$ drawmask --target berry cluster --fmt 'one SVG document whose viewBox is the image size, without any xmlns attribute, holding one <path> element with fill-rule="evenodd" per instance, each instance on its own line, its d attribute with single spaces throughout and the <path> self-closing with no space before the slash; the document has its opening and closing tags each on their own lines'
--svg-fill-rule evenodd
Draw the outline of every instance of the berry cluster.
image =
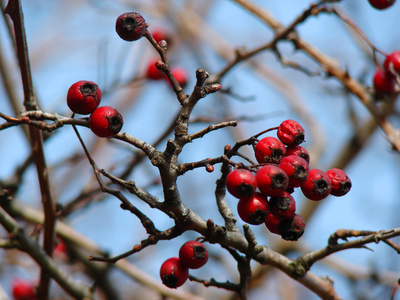
<svg viewBox="0 0 400 300">
<path fill-rule="evenodd" d="M 94 134 L 100 137 L 111 137 L 117 134 L 122 129 L 123 123 L 123 119 L 120 113 L 112 107 L 106 106 L 99 107 L 102 95 L 101 91 L 97 84 L 91 81 L 81 80 L 71 85 L 67 94 L 67 104 L 71 110 L 75 113 L 86 115 L 90 114 L 89 122 L 90 128 Z"/>
<path fill-rule="evenodd" d="M 309 169 L 310 158 L 308 153 L 300 144 L 304 141 L 305 131 L 299 123 L 293 120 L 284 120 L 277 129 L 277 138 L 268 136 L 258 141 L 254 148 L 255 156 L 259 165 L 247 167 L 236 168 L 227 175 L 226 186 L 230 194 L 239 199 L 237 206 L 239 216 L 244 222 L 254 225 L 265 223 L 267 227 L 272 233 L 279 234 L 286 240 L 297 240 L 304 232 L 305 223 L 301 216 L 296 213 L 296 203 L 292 195 L 294 188 L 300 187 L 304 195 L 311 200 L 318 201 L 323 199 L 330 195 L 343 196 L 351 189 L 351 181 L 343 170 L 334 169 L 324 172 L 318 169 Z"/>
<path fill-rule="evenodd" d="M 176 288 L 184 284 L 188 278 L 189 274 L 189 269 L 197 269 L 205 265 L 208 260 L 208 252 L 205 246 L 200 242 L 195 240 L 186 242 L 182 245 L 179 251 L 179 257 L 173 257 L 168 259 L 161 265 L 160 272 L 160 277 L 164 285 L 170 288 Z"/>
<path fill-rule="evenodd" d="M 386 56 L 385 60 L 383 64 L 383 68 L 378 67 L 374 75 L 373 80 L 373 84 L 377 95 L 382 95 L 393 94 L 396 90 L 396 86 L 398 77 L 400 73 L 400 51 L 394 51 Z"/>
</svg>

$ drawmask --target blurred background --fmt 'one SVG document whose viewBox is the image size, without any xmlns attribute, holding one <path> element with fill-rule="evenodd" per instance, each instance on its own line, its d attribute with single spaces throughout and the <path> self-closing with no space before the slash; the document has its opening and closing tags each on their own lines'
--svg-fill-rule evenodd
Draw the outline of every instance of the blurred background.
<svg viewBox="0 0 400 300">
<path fill-rule="evenodd" d="M 284 60 L 296 63 L 295 67 L 282 63 L 272 51 L 266 50 L 232 68 L 220 81 L 223 91 L 208 96 L 200 101 L 192 115 L 191 133 L 223 120 L 239 120 L 239 126 L 216 131 L 186 146 L 180 157 L 181 162 L 191 162 L 221 156 L 225 145 L 247 138 L 265 129 L 277 126 L 285 119 L 296 119 L 306 129 L 306 141 L 303 145 L 311 155 L 311 167 L 327 170 L 333 167 L 342 167 L 351 179 L 353 186 L 349 194 L 340 198 L 330 196 L 316 205 L 296 191 L 297 212 L 309 214 L 304 235 L 298 242 L 285 242 L 269 233 L 265 226 L 251 226 L 259 242 L 294 258 L 308 251 L 326 247 L 329 236 L 340 228 L 376 231 L 399 227 L 400 158 L 387 141 L 383 132 L 374 125 L 366 108 L 334 78 L 326 76 L 320 66 L 302 51 L 296 51 L 290 42 L 279 42 L 278 50 Z M 219 0 L 105 1 L 39 1 L 22 1 L 34 86 L 42 110 L 70 117 L 71 113 L 66 104 L 66 94 L 70 85 L 79 80 L 94 80 L 103 92 L 102 105 L 112 105 L 124 116 L 124 131 L 149 143 L 157 141 L 174 119 L 181 106 L 170 86 L 164 81 L 146 79 L 147 66 L 158 54 L 145 38 L 131 43 L 121 40 L 115 32 L 115 19 L 126 11 L 140 12 L 148 23 L 150 32 L 164 31 L 168 38 L 168 56 L 171 66 L 185 68 L 189 82 L 183 90 L 190 95 L 195 82 L 195 69 L 200 67 L 216 75 L 233 60 L 237 49 L 248 51 L 266 44 L 275 36 L 273 31 L 236 1 Z M 64 207 L 62 219 L 77 231 L 96 243 L 100 249 L 114 256 L 129 250 L 148 236 L 135 215 L 120 209 L 118 200 L 95 191 L 98 187 L 92 169 L 71 127 L 65 126 L 47 136 L 45 150 L 51 173 L 52 191 L 57 202 Z M 400 292 L 393 296 L 400 273 L 399 255 L 383 242 L 360 249 L 343 251 L 315 264 L 311 270 L 316 276 L 330 276 L 339 295 L 344 299 L 400 299 Z M 298 35 L 337 63 L 364 86 L 371 87 L 376 66 L 371 49 L 361 38 L 359 34 L 334 15 L 321 13 L 296 26 Z M 375 47 L 387 53 L 400 49 L 399 15 L 400 2 L 381 12 L 372 8 L 366 0 L 338 2 L 335 7 L 357 25 Z M 9 17 L 0 20 L 0 53 L 1 59 L 0 112 L 15 117 L 22 110 L 23 94 L 18 65 L 9 31 Z M 178 183 L 184 203 L 204 219 L 212 219 L 218 224 L 224 224 L 214 200 L 215 182 L 220 176 L 219 164 L 213 173 L 208 173 L 202 168 L 191 171 L 179 178 Z M 318 299 L 314 294 L 279 271 L 254 263 L 253 273 L 257 279 L 250 286 L 249 299 Z M 139 151 L 122 142 L 97 138 L 86 128 L 78 128 L 97 165 L 113 174 L 122 174 L 134 160 Z M 0 131 L 0 180 L 6 183 L 26 161 L 30 153 L 29 140 L 20 126 Z M 158 272 L 163 261 L 177 254 L 183 242 L 200 236 L 194 232 L 187 232 L 173 241 L 163 241 L 128 258 L 131 263 L 160 282 Z M 35 282 L 41 270 L 29 257 L 16 250 L 0 250 L 0 283 L 5 292 L 10 296 L 12 282 L 19 277 Z M 199 278 L 238 282 L 238 273 L 234 259 L 217 245 L 206 244 L 211 255 L 208 265 L 192 273 Z M 121 299 L 161 299 L 159 295 L 150 288 L 140 284 L 120 268 L 112 267 L 110 279 Z M 286 26 L 292 23 L 312 2 L 303 0 L 270 1 L 252 0 L 255 4 Z M 15 199 L 24 206 L 41 211 L 41 198 L 34 165 L 30 164 L 24 172 Z M 162 190 L 158 183 L 158 173 L 148 160 L 143 160 L 128 172 L 126 179 L 132 180 L 162 200 Z M 178 290 L 188 291 L 206 299 L 235 299 L 232 293 L 212 287 L 204 288 L 200 283 L 188 282 Z M 152 219 L 159 230 L 173 226 L 173 221 L 126 192 L 127 198 Z M 56 259 L 75 277 L 91 285 L 92 279 L 86 275 L 84 263 L 61 256 Z M 396 129 L 400 127 L 399 107 L 397 102 L 388 118 Z M 51 296 L 55 299 L 70 299 L 54 282 Z M 237 202 L 234 197 L 227 195 L 227 202 L 235 212 Z M 360 147 L 348 148 L 350 141 L 365 140 Z M 243 153 L 253 159 L 252 148 L 243 148 Z M 21 221 L 32 232 L 35 223 Z M 384 56 L 377 53 L 377 63 L 382 64 Z M 165 138 L 156 147 L 165 150 Z M 1 228 L 2 239 L 9 235 Z M 245 223 L 238 219 L 239 228 Z M 12 96 L 6 82 L 11 84 Z M 7 1 L 1 0 L 3 9 Z"/>
</svg>

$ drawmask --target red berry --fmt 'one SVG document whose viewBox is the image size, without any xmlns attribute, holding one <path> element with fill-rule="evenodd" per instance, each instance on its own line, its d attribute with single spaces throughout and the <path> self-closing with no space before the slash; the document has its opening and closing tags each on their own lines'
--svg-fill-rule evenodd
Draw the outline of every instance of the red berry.
<svg viewBox="0 0 400 300">
<path fill-rule="evenodd" d="M 226 181 L 226 185 L 228 190 L 234 197 L 238 198 L 247 197 L 251 196 L 257 187 L 257 181 L 255 175 L 251 171 L 244 169 L 235 169 L 227 175 Z"/>
<path fill-rule="evenodd" d="M 128 12 L 121 15 L 117 18 L 115 27 L 116 31 L 120 38 L 126 41 L 134 41 L 140 39 L 144 34 L 146 30 L 146 23 L 143 17 L 139 13 L 133 12 Z"/>
<path fill-rule="evenodd" d="M 67 104 L 71 110 L 75 113 L 86 115 L 91 113 L 97 108 L 100 103 L 101 98 L 102 94 L 97 84 L 91 81 L 81 80 L 71 85 L 68 91 L 67 96 Z"/>
<path fill-rule="evenodd" d="M 299 156 L 295 155 L 288 155 L 290 156 L 285 156 L 279 164 L 279 168 L 281 168 L 288 176 L 289 180 L 288 187 L 295 188 L 293 187 L 298 187 L 305 182 L 308 176 L 309 167 L 307 162 Z"/>
<path fill-rule="evenodd" d="M 165 78 L 165 76 L 164 72 L 157 68 L 157 64 L 159 64 L 159 60 L 157 59 L 152 59 L 148 65 L 146 73 L 146 78 L 153 80 L 159 80 Z"/>
<path fill-rule="evenodd" d="M 296 241 L 303 235 L 305 227 L 305 223 L 303 219 L 300 215 L 296 214 L 294 214 L 291 218 L 280 221 L 278 227 L 279 232 L 284 240 L 292 241 Z"/>
<path fill-rule="evenodd" d="M 265 137 L 259 141 L 256 145 L 254 150 L 256 159 L 260 164 L 265 163 L 279 163 L 286 154 L 286 150 L 285 146 L 281 141 L 274 137 Z"/>
<path fill-rule="evenodd" d="M 391 74 L 395 75 L 400 73 L 400 51 L 395 51 L 386 56 L 383 66 L 383 68 Z"/>
<path fill-rule="evenodd" d="M 331 181 L 328 175 L 324 172 L 318 169 L 310 169 L 308 175 L 308 177 L 305 183 L 301 185 L 301 189 L 304 195 L 311 200 L 316 200 L 314 201 L 320 200 L 326 198 L 330 194 L 331 190 Z"/>
<path fill-rule="evenodd" d="M 375 73 L 373 79 L 373 83 L 375 90 L 376 94 L 391 94 L 395 92 L 396 86 L 396 82 L 395 77 L 388 72 L 388 71 L 378 68 Z"/>
<path fill-rule="evenodd" d="M 300 144 L 304 142 L 305 136 L 305 131 L 299 123 L 293 120 L 288 119 L 288 120 L 283 121 L 280 125 L 277 132 L 277 135 L 280 141 L 286 145 L 296 145 Z"/>
<path fill-rule="evenodd" d="M 89 122 L 90 128 L 94 134 L 100 137 L 111 137 L 115 135 L 122 129 L 123 123 L 123 119 L 119 112 L 115 109 L 109 106 L 104 106 L 102 107 L 98 107 L 90 116 Z"/>
<path fill-rule="evenodd" d="M 12 284 L 12 290 L 13 298 L 16 300 L 36 300 L 36 293 L 35 286 L 33 283 L 20 279 L 16 279 Z"/>
<path fill-rule="evenodd" d="M 278 226 L 280 221 L 281 220 L 276 217 L 270 212 L 269 212 L 266 217 L 265 222 L 266 227 L 267 227 L 270 232 L 276 234 L 280 234 L 279 231 Z"/>
<path fill-rule="evenodd" d="M 334 195 L 335 196 L 342 196 L 346 194 L 350 191 L 352 185 L 351 181 L 347 175 L 343 170 L 334 168 L 335 169 L 328 170 L 326 173 L 329 177 L 331 181 L 331 186 L 332 186 L 330 194 Z"/>
<path fill-rule="evenodd" d="M 377 9 L 385 9 L 389 7 L 394 4 L 395 0 L 368 0 L 371 6 L 372 6 Z"/>
<path fill-rule="evenodd" d="M 171 68 L 172 75 L 173 75 L 183 89 L 187 84 L 188 78 L 188 77 L 187 73 L 185 69 L 178 67 L 174 67 L 176 68 Z M 171 85 L 170 81 L 168 79 L 168 83 Z"/>
<path fill-rule="evenodd" d="M 185 267 L 192 269 L 197 269 L 205 265 L 208 260 L 208 252 L 205 246 L 201 242 L 195 241 L 189 241 L 182 245 L 179 251 L 179 259 L 181 264 Z"/>
<path fill-rule="evenodd" d="M 256 192 L 251 197 L 241 198 L 238 203 L 237 207 L 238 213 L 241 219 L 245 222 L 254 225 L 258 225 L 264 222 L 269 209 L 267 197 L 260 193 Z"/>
<path fill-rule="evenodd" d="M 295 212 L 296 208 L 296 204 L 294 198 L 287 192 L 283 192 L 280 196 L 272 197 L 270 198 L 269 203 L 270 211 L 274 216 L 280 220 L 289 218 L 293 216 Z"/>
<path fill-rule="evenodd" d="M 287 174 L 280 168 L 275 165 L 269 164 L 259 169 L 256 174 L 257 185 L 259 189 L 264 195 L 269 196 L 278 196 L 284 191 L 285 191 L 288 186 L 288 182 L 289 180 Z"/>
<path fill-rule="evenodd" d="M 188 277 L 189 273 L 188 268 L 183 266 L 180 261 L 178 257 L 173 257 L 166 260 L 162 265 L 160 269 L 160 277 L 164 285 L 171 288 L 176 288 L 184 284 Z"/>
<path fill-rule="evenodd" d="M 307 164 L 311 163 L 310 162 L 310 158 L 309 154 L 307 150 L 301 146 L 297 145 L 286 146 L 286 156 L 292 155 L 296 155 L 306 160 Z"/>
</svg>

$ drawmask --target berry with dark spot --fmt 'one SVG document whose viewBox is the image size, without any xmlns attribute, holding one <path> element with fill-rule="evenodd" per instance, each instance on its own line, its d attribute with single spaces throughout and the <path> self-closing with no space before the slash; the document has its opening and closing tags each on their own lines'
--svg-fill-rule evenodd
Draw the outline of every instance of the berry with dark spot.
<svg viewBox="0 0 400 300">
<path fill-rule="evenodd" d="M 308 175 L 309 168 L 308 163 L 304 159 L 299 156 L 295 155 L 288 155 L 290 156 L 285 156 L 279 164 L 279 166 L 288 176 L 289 180 L 288 187 L 292 188 L 301 186 L 307 179 Z"/>
<path fill-rule="evenodd" d="M 267 163 L 279 163 L 286 154 L 286 150 L 285 146 L 281 141 L 274 137 L 265 137 L 259 141 L 256 145 L 254 150 L 256 159 L 260 164 Z"/>
<path fill-rule="evenodd" d="M 146 30 L 146 23 L 143 17 L 139 13 L 135 12 L 128 12 L 121 15 L 117 18 L 115 27 L 116 31 L 120 38 L 126 41 L 134 41 L 140 39 L 144 34 Z"/>
<path fill-rule="evenodd" d="M 197 269 L 205 265 L 208 260 L 208 252 L 205 246 L 201 242 L 195 241 L 189 241 L 182 245 L 179 251 L 179 259 L 181 264 L 185 267 L 192 269 Z"/>
<path fill-rule="evenodd" d="M 264 223 L 266 216 L 268 212 L 269 208 L 267 197 L 260 193 L 256 192 L 251 197 L 241 198 L 238 203 L 237 207 L 238 213 L 241 219 L 245 222 L 254 225 L 258 225 Z"/>
<path fill-rule="evenodd" d="M 168 259 L 161 265 L 160 272 L 160 277 L 164 285 L 170 288 L 176 288 L 183 285 L 188 278 L 189 273 L 188 268 L 182 265 L 178 257 L 173 257 Z"/>
<path fill-rule="evenodd" d="M 279 232 L 281 236 L 284 240 L 291 241 L 296 241 L 303 235 L 305 227 L 305 223 L 303 218 L 298 214 L 294 214 L 291 218 L 283 220 L 280 221 L 278 227 Z"/>
<path fill-rule="evenodd" d="M 81 80 L 71 85 L 67 93 L 67 104 L 70 109 L 75 113 L 86 115 L 91 113 L 99 106 L 102 95 L 101 91 L 96 83 L 91 81 Z"/>
<path fill-rule="evenodd" d="M 342 196 L 348 193 L 350 190 L 352 186 L 351 180 L 343 170 L 334 168 L 335 169 L 328 170 L 326 173 L 329 177 L 331 181 L 331 190 L 330 194 L 334 195 L 335 196 Z"/>
<path fill-rule="evenodd" d="M 325 198 L 330 194 L 331 190 L 331 181 L 328 175 L 324 172 L 318 169 L 311 169 L 308 174 L 308 177 L 305 183 L 301 185 L 301 189 L 304 195 L 311 200 L 315 200 L 316 201 L 321 200 Z"/>
<path fill-rule="evenodd" d="M 105 137 L 109 138 L 115 135 L 122 129 L 123 123 L 123 119 L 121 115 L 117 110 L 112 107 L 108 106 L 104 106 L 102 107 L 98 107 L 90 116 L 89 122 L 90 128 L 94 134 L 100 137 Z"/>
<path fill-rule="evenodd" d="M 300 124 L 296 121 L 289 119 L 284 121 L 283 121 L 278 128 L 277 135 L 280 141 L 286 145 L 296 145 L 300 144 L 304 142 L 305 136 L 305 131 Z"/>
<path fill-rule="evenodd" d="M 258 188 L 264 195 L 269 196 L 278 196 L 284 191 L 285 191 L 288 186 L 289 179 L 286 173 L 282 169 L 275 165 L 271 164 L 267 164 L 259 169 L 256 174 L 256 179 Z"/>
<path fill-rule="evenodd" d="M 294 198 L 287 192 L 282 192 L 282 194 L 278 196 L 272 197 L 270 198 L 269 203 L 270 211 L 274 216 L 280 220 L 287 219 L 291 217 L 295 214 L 296 208 L 296 204 Z"/>
<path fill-rule="evenodd" d="M 254 192 L 257 187 L 257 181 L 255 175 L 251 171 L 244 169 L 235 169 L 228 174 L 226 179 L 226 183 L 227 189 L 233 196 L 237 198 L 250 197 Z"/>
</svg>

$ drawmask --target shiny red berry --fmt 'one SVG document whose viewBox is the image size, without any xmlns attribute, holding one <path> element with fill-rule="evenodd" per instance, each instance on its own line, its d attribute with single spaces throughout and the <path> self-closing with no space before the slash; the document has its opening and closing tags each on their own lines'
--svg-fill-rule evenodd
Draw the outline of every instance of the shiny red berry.
<svg viewBox="0 0 400 300">
<path fill-rule="evenodd" d="M 24 280 L 20 279 L 16 279 L 12 284 L 12 292 L 14 300 L 36 300 L 36 292 L 35 285 L 31 282 Z"/>
<path fill-rule="evenodd" d="M 306 160 L 307 164 L 310 164 L 310 156 L 307 150 L 301 146 L 297 145 L 286 146 L 286 156 L 292 155 L 296 155 Z"/>
<path fill-rule="evenodd" d="M 237 207 L 238 213 L 241 219 L 245 222 L 254 225 L 258 225 L 264 223 L 266 216 L 268 212 L 269 208 L 267 197 L 260 193 L 256 192 L 251 197 L 241 198 L 238 203 Z"/>
<path fill-rule="evenodd" d="M 269 212 L 266 217 L 265 222 L 266 227 L 267 227 L 270 232 L 276 234 L 280 234 L 279 231 L 278 226 L 280 221 L 281 220 L 276 217 L 270 212 Z"/>
<path fill-rule="evenodd" d="M 283 121 L 278 128 L 277 135 L 280 141 L 286 145 L 296 145 L 300 144 L 304 142 L 305 136 L 305 131 L 300 124 L 296 121 L 289 119 L 284 121 Z"/>
<path fill-rule="evenodd" d="M 265 137 L 259 141 L 256 145 L 254 150 L 256 159 L 260 164 L 267 163 L 279 163 L 286 154 L 286 150 L 285 146 L 281 141 L 274 137 Z"/>
<path fill-rule="evenodd" d="M 188 277 L 189 273 L 188 268 L 183 266 L 180 261 L 178 257 L 173 257 L 166 260 L 162 265 L 160 269 L 160 277 L 164 285 L 170 288 L 176 288 L 184 284 Z"/>
<path fill-rule="evenodd" d="M 235 169 L 228 174 L 226 180 L 226 185 L 228 190 L 230 194 L 237 198 L 247 197 L 251 196 L 257 187 L 257 181 L 255 175 L 251 171 L 244 169 Z"/>
<path fill-rule="evenodd" d="M 205 246 L 201 242 L 195 241 L 189 241 L 182 245 L 179 251 L 179 259 L 182 265 L 190 269 L 197 269 L 205 265 L 208 260 L 208 252 Z"/>
<path fill-rule="evenodd" d="M 289 180 L 287 175 L 282 169 L 275 165 L 271 164 L 267 164 L 259 169 L 256 174 L 257 185 L 259 189 L 264 195 L 269 196 L 278 196 L 287 189 Z"/>
<path fill-rule="evenodd" d="M 279 164 L 279 168 L 281 168 L 288 176 L 289 180 L 288 187 L 295 188 L 293 187 L 298 187 L 304 183 L 307 180 L 309 168 L 307 161 L 299 156 L 295 155 L 288 155 L 290 156 L 285 156 Z"/>
<path fill-rule="evenodd" d="M 164 79 L 165 77 L 165 73 L 159 69 L 157 68 L 157 64 L 162 63 L 159 59 L 154 59 L 149 62 L 146 72 L 146 78 L 147 78 L 151 80 L 157 80 Z"/>
<path fill-rule="evenodd" d="M 111 137 L 115 135 L 122 129 L 123 123 L 123 118 L 117 110 L 112 107 L 108 106 L 104 106 L 102 107 L 98 107 L 90 116 L 89 122 L 90 128 L 94 134 L 100 137 Z"/>
<path fill-rule="evenodd" d="M 296 210 L 296 204 L 294 198 L 287 192 L 282 192 L 282 194 L 278 196 L 272 197 L 270 198 L 269 203 L 270 211 L 274 216 L 280 220 L 285 219 L 287 219 L 293 216 Z"/>
<path fill-rule="evenodd" d="M 389 72 L 390 74 L 395 75 L 400 73 L 400 51 L 394 51 L 386 56 L 383 66 L 384 70 Z"/>
<path fill-rule="evenodd" d="M 278 227 L 279 232 L 281 236 L 284 240 L 292 241 L 296 241 L 303 235 L 305 227 L 305 223 L 303 218 L 299 215 L 298 214 L 294 214 L 291 218 L 283 220 L 280 221 Z"/>
<path fill-rule="evenodd" d="M 396 86 L 396 81 L 394 76 L 389 73 L 389 71 L 384 70 L 380 68 L 378 68 L 375 73 L 373 79 L 373 83 L 376 95 L 389 94 L 391 94 L 395 92 Z"/>
<path fill-rule="evenodd" d="M 334 195 L 335 196 L 342 196 L 348 193 L 350 190 L 352 186 L 351 180 L 343 170 L 334 168 L 335 169 L 328 170 L 326 173 L 329 177 L 331 181 L 331 190 L 330 194 Z"/>
<path fill-rule="evenodd" d="M 330 194 L 331 190 L 331 181 L 328 175 L 324 172 L 318 169 L 310 169 L 308 175 L 308 177 L 305 183 L 301 185 L 301 189 L 303 193 L 308 199 L 317 201 L 326 198 Z"/>
<path fill-rule="evenodd" d="M 121 15 L 117 18 L 115 27 L 116 31 L 120 38 L 126 41 L 134 41 L 140 39 L 144 34 L 146 30 L 146 23 L 143 17 L 139 13 L 135 12 L 128 12 Z"/>
<path fill-rule="evenodd" d="M 91 113 L 97 108 L 100 103 L 101 98 L 102 94 L 97 84 L 91 81 L 81 80 L 71 85 L 67 93 L 67 104 L 71 110 L 75 113 L 86 115 Z"/>
<path fill-rule="evenodd" d="M 385 9 L 389 7 L 394 4 L 395 0 L 368 0 L 371 6 L 372 6 L 377 9 Z"/>
</svg>

